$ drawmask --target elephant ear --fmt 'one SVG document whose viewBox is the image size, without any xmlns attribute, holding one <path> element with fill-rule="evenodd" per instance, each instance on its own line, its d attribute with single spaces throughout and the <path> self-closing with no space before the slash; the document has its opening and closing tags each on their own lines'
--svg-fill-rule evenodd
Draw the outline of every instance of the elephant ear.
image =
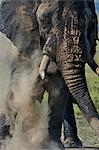
<svg viewBox="0 0 99 150">
<path fill-rule="evenodd" d="M 5 0 L 7 1 L 2 1 L 0 5 L 0 31 L 2 31 L 4 33 L 10 38 L 13 36 L 15 36 L 18 29 L 19 30 L 21 27 L 22 29 L 22 24 L 24 29 L 25 27 L 26 29 L 26 25 L 28 24 L 25 23 L 26 19 L 25 20 L 26 16 L 24 15 L 27 15 L 32 16 L 32 12 L 33 8 L 35 5 L 34 1 L 32 0 L 13 0 L 15 1 L 11 0 Z M 24 26 L 23 24 L 23 20 L 24 22 Z M 23 19 L 22 17 L 23 14 Z"/>
<path fill-rule="evenodd" d="M 90 52 L 93 58 L 96 52 L 96 44 L 97 46 L 96 42 L 98 39 L 98 23 L 97 14 L 96 13 L 94 0 L 90 1 L 87 1 L 88 5 L 87 4 L 88 8 L 88 10 L 89 8 L 92 14 L 92 16 L 90 20 L 89 19 L 88 32 L 87 30 L 88 37 L 88 41 L 89 39 L 91 49 Z"/>
<path fill-rule="evenodd" d="M 36 50 L 36 43 L 38 43 L 38 27 L 36 19 L 36 16 L 34 12 L 33 11 L 35 7 L 35 0 L 8 0 L 1 2 L 0 11 L 0 30 L 1 32 L 6 34 L 6 35 L 14 44 L 21 52 L 28 53 L 30 54 L 35 48 Z"/>
</svg>

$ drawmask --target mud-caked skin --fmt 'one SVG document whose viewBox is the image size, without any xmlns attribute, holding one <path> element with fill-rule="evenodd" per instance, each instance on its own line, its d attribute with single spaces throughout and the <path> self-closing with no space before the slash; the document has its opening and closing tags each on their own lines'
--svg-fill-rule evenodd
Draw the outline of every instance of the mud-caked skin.
<svg viewBox="0 0 99 150">
<path fill-rule="evenodd" d="M 56 1 L 50 1 L 50 0 L 46 2 L 42 2 L 38 9 L 37 14 L 39 23 L 42 36 L 45 34 L 46 40 L 45 45 L 43 49 L 43 53 L 48 56 L 54 61 L 55 61 L 62 74 L 62 75 L 69 90 L 72 95 L 77 102 L 79 107 L 89 123 L 96 132 L 99 133 L 99 115 L 93 103 L 88 90 L 86 81 L 85 72 L 85 64 L 86 62 L 90 65 L 93 70 L 96 65 L 93 59 L 93 55 L 95 54 L 95 50 L 97 37 L 97 29 L 96 27 L 97 23 L 95 11 L 94 6 L 94 2 L 92 1 L 88 2 L 84 1 L 70 0 L 64 1 L 60 0 Z M 94 30 L 91 30 L 91 25 L 89 26 L 91 19 L 91 18 L 95 17 L 93 21 Z M 91 33 L 89 34 L 89 30 L 90 28 L 90 32 L 92 32 L 93 38 L 91 37 Z M 48 23 L 50 27 L 46 28 Z M 47 20 L 50 20 L 50 25 L 48 21 L 47 23 Z M 93 41 L 91 44 L 91 39 Z M 89 15 L 89 19 L 88 20 L 88 15 Z M 41 11 L 42 9 L 43 7 L 43 11 Z M 90 10 L 91 14 L 89 14 Z M 93 6 L 92 8 L 90 7 Z M 96 121 L 96 126 L 95 124 Z"/>
<path fill-rule="evenodd" d="M 49 27 L 48 25 L 46 31 L 46 25 L 44 25 L 45 30 L 43 32 L 39 27 L 38 29 L 38 25 L 36 16 L 36 12 L 41 2 L 38 0 L 39 1 L 28 0 L 30 1 L 24 0 L 17 0 L 13 1 L 13 0 L 8 1 L 2 2 L 0 10 L 0 32 L 1 30 L 3 34 L 4 32 L 8 38 L 12 41 L 19 50 L 19 54 L 17 59 L 13 62 L 12 66 L 12 70 L 11 87 L 12 89 L 12 86 L 18 86 L 17 82 L 22 74 L 21 74 L 23 71 L 27 69 L 29 73 L 33 71 L 33 69 L 35 73 L 34 65 L 36 60 L 40 60 L 38 61 L 37 62 L 36 67 L 39 67 L 39 62 L 42 57 L 42 53 L 41 49 L 44 45 L 46 40 L 47 34 L 49 32 L 51 24 L 51 20 L 49 23 Z M 34 78 L 36 74 L 37 82 L 38 83 L 33 84 L 34 91 L 32 96 L 34 100 L 36 97 L 37 99 L 42 98 L 42 95 L 46 89 L 49 93 L 49 106 L 51 110 L 49 114 L 50 117 L 49 122 L 49 137 L 58 143 L 60 143 L 61 129 L 62 123 L 64 119 L 64 113 L 65 115 L 65 135 L 66 133 L 65 138 L 72 137 L 75 135 L 75 139 L 77 139 L 77 132 L 74 114 L 73 109 L 72 99 L 69 92 L 67 87 L 65 84 L 60 72 L 57 69 L 56 65 L 54 63 L 49 65 L 48 73 L 46 79 L 42 82 L 38 76 L 39 75 L 34 73 Z M 8 101 L 7 105 L 8 105 L 9 118 L 11 113 L 12 123 L 13 125 L 17 114 L 16 110 L 13 110 L 13 106 L 9 104 L 14 101 L 14 91 L 10 88 Z M 84 110 L 85 116 L 91 116 L 91 114 L 89 110 L 88 113 L 84 107 L 83 109 L 83 105 L 79 101 L 79 105 L 82 111 Z M 49 8 L 49 13 L 46 17 L 47 17 L 47 21 L 49 21 L 49 15 L 51 13 Z M 88 105 L 89 109 L 90 107 L 90 103 L 93 104 L 90 102 Z M 87 104 L 87 102 L 85 98 L 85 103 Z M 67 101 L 69 105 L 66 106 Z M 31 109 L 27 108 L 31 111 L 30 113 L 32 112 Z M 41 32 L 39 34 L 39 28 Z M 40 94 L 39 91 L 43 91 Z M 21 69 L 21 73 L 19 73 L 20 71 Z M 65 114 L 65 110 L 66 108 L 66 112 Z M 43 8 L 42 11 L 44 10 Z M 67 123 L 67 128 L 66 126 Z"/>
</svg>

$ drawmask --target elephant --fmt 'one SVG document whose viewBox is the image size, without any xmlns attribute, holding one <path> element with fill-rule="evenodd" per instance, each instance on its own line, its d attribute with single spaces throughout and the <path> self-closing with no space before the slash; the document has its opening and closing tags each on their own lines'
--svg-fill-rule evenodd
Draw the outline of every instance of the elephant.
<svg viewBox="0 0 99 150">
<path fill-rule="evenodd" d="M 35 63 L 35 60 L 39 60 L 39 62 L 37 62 L 36 67 L 39 68 L 40 61 L 42 57 L 42 50 L 41 50 L 44 45 L 45 41 L 45 38 L 43 38 L 43 34 L 39 34 L 39 25 L 37 21 L 36 14 L 37 11 L 40 4 L 40 0 L 35 1 L 31 0 L 28 1 L 24 0 L 21 1 L 19 0 L 13 2 L 13 0 L 9 0 L 11 1 L 6 1 L 2 2 L 0 10 L 0 31 L 6 35 L 14 44 L 19 50 L 19 54 L 17 59 L 13 62 L 11 68 L 12 72 L 11 76 L 11 84 L 12 84 L 16 85 L 16 82 L 13 82 L 14 78 L 16 78 L 16 77 L 18 70 L 28 68 L 31 70 L 31 65 Z M 48 101 L 51 112 L 48 114 L 50 118 L 49 121 L 49 128 L 48 126 L 49 133 L 49 137 L 56 142 L 61 145 L 60 137 L 61 135 L 61 129 L 62 123 L 64 119 L 64 114 L 68 124 L 70 124 L 70 128 L 66 128 L 65 132 L 67 137 L 71 137 L 72 139 L 71 143 L 72 141 L 77 147 L 77 144 L 81 146 L 82 145 L 80 139 L 78 138 L 76 124 L 73 109 L 72 98 L 71 94 L 70 94 L 67 86 L 65 85 L 64 80 L 62 76 L 55 63 L 50 63 L 46 79 L 42 82 L 40 78 L 38 78 L 38 74 L 36 75 L 37 81 L 38 82 L 32 86 L 36 85 L 35 86 L 34 91 L 32 96 L 35 100 L 35 98 L 39 99 L 39 97 L 42 98 L 42 94 L 43 94 L 45 90 L 48 91 L 49 95 L 49 99 Z M 15 123 L 15 119 L 17 115 L 16 111 L 15 113 L 14 113 L 12 105 L 10 105 L 10 101 L 13 100 L 14 96 L 13 98 L 14 93 L 12 93 L 12 89 L 11 88 L 9 99 L 7 100 L 8 114 L 9 116 L 12 115 L 15 117 L 11 118 L 13 124 Z M 79 106 L 85 115 L 86 116 L 90 117 L 90 113 L 85 110 L 85 109 L 81 107 L 80 103 L 79 102 Z M 37 92 L 39 91 L 43 91 L 41 93 Z M 69 113 L 65 113 L 65 111 L 68 112 L 69 110 Z M 37 55 L 35 55 L 35 52 L 37 52 Z M 35 69 L 33 68 L 32 68 L 33 71 Z M 68 102 L 68 106 L 66 105 Z M 18 78 L 20 75 L 19 73 Z M 93 50 L 92 53 L 94 53 Z M 34 75 L 35 77 L 35 72 Z M 71 130 L 72 127 L 72 132 Z"/>
<path fill-rule="evenodd" d="M 18 0 L 12 1 L 14 0 L 2 1 L 0 9 L 0 30 L 7 38 L 11 40 L 13 44 L 17 47 L 18 51 L 18 56 L 13 61 L 11 67 L 11 74 L 10 87 L 7 99 L 6 106 L 6 111 L 0 118 L 1 124 L 4 124 L 4 126 L 0 126 L 0 137 L 4 139 L 5 137 L 9 135 L 10 139 L 13 135 L 13 131 L 15 127 L 15 121 L 18 115 L 18 110 L 21 108 L 19 107 L 17 111 L 13 105 L 13 103 L 15 100 L 14 96 L 16 91 L 13 91 L 13 85 L 15 88 L 19 88 L 19 82 L 18 82 L 20 77 L 25 70 L 26 69 L 31 72 L 34 71 L 33 75 L 36 79 L 36 83 L 32 82 L 31 88 L 33 88 L 32 99 L 30 105 L 27 104 L 26 107 L 28 107 L 30 114 L 32 113 L 31 106 L 34 99 L 42 100 L 42 96 L 45 91 L 46 90 L 49 94 L 48 102 L 50 110 L 51 110 L 48 115 L 49 117 L 48 127 L 49 135 L 49 140 L 53 140 L 54 142 L 58 143 L 59 146 L 62 146 L 60 139 L 61 133 L 62 123 L 64 119 L 64 114 L 69 118 L 69 113 L 65 114 L 66 104 L 68 100 L 70 105 L 71 103 L 71 114 L 75 112 L 72 111 L 73 108 L 72 99 L 69 95 L 67 87 L 65 84 L 61 74 L 57 67 L 55 63 L 51 63 L 48 70 L 47 77 L 45 81 L 42 81 L 38 76 L 40 75 L 35 73 L 39 67 L 40 61 L 42 57 L 42 51 L 41 47 L 43 47 L 44 43 L 44 41 L 42 37 L 40 37 L 37 19 L 36 16 L 36 12 L 40 3 L 40 1 L 26 0 Z M 82 144 L 77 134 L 77 130 L 76 126 L 75 117 L 71 118 L 72 122 L 73 131 L 72 133 L 68 132 L 67 132 L 68 137 L 70 137 L 73 132 L 75 132 L 75 141 L 73 137 L 71 142 L 76 146 L 82 146 Z M 9 122 L 6 123 L 6 120 L 9 120 Z M 71 129 L 67 128 L 68 131 Z M 23 104 L 23 108 L 24 106 L 26 104 Z"/>
<path fill-rule="evenodd" d="M 44 79 L 44 74 L 46 71 L 50 59 L 56 63 L 63 76 L 65 83 L 67 86 L 69 91 L 73 97 L 76 101 L 80 109 L 90 125 L 99 135 L 99 115 L 93 103 L 88 90 L 86 81 L 85 72 L 85 63 L 87 62 L 94 72 L 94 68 L 96 64 L 97 68 L 99 66 L 94 62 L 92 54 L 93 56 L 95 52 L 95 42 L 97 38 L 96 34 L 93 38 L 93 47 L 90 43 L 90 35 L 88 35 L 89 31 L 89 25 L 91 21 L 92 17 L 88 11 L 90 10 L 89 4 L 94 4 L 94 1 L 80 1 L 74 0 L 68 1 L 70 0 L 64 1 L 60 0 L 56 1 L 52 0 L 47 1 L 42 1 L 42 2 L 37 11 L 38 20 L 40 27 L 39 25 L 41 35 L 46 37 L 44 38 L 46 38 L 45 44 L 43 48 L 43 54 L 44 54 L 43 58 L 41 62 L 40 71 L 39 71 L 41 76 L 42 73 Z M 97 30 L 95 25 L 93 30 Z M 44 63 L 45 60 L 46 66 Z"/>
</svg>

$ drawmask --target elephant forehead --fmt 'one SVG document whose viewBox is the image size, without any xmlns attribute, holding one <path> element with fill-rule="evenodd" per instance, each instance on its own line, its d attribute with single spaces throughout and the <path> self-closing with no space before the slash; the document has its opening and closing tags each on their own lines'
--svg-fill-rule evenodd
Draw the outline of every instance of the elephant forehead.
<svg viewBox="0 0 99 150">
<path fill-rule="evenodd" d="M 37 14 L 37 17 L 40 18 L 44 13 L 48 7 L 49 4 L 47 3 L 42 3 L 39 7 L 36 14 Z"/>
<path fill-rule="evenodd" d="M 51 6 L 49 2 L 45 2 L 47 3 L 41 3 L 41 4 L 38 8 L 37 12 L 36 12 L 39 23 L 41 22 L 39 21 L 43 21 L 42 20 L 47 18 L 47 16 L 48 18 L 50 14 L 51 16 L 52 7 L 51 9 L 52 5 Z M 51 21 L 51 20 L 50 19 L 50 21 Z"/>
<path fill-rule="evenodd" d="M 59 0 L 47 0 L 45 3 L 45 0 L 42 2 L 41 3 L 39 6 L 36 14 L 37 14 L 37 19 L 38 17 L 39 21 L 52 15 L 54 13 L 55 9 L 56 11 L 59 10 L 59 5 L 58 7 Z M 50 19 L 50 21 L 51 21 L 51 20 Z"/>
</svg>

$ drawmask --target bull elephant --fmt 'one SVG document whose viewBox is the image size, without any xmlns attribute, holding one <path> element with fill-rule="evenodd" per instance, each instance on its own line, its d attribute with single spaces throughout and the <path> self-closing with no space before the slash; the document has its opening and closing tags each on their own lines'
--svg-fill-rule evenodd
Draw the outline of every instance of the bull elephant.
<svg viewBox="0 0 99 150">
<path fill-rule="evenodd" d="M 36 11 L 38 7 L 40 1 L 39 0 L 37 1 L 37 5 L 35 7 L 36 1 L 30 1 L 28 2 L 24 0 L 25 1 L 6 1 L 2 3 L 0 21 L 0 30 L 7 35 L 7 36 L 15 45 L 19 50 L 19 55 L 16 61 L 13 62 L 12 69 L 12 76 L 11 83 L 13 83 L 13 80 L 16 76 L 18 69 L 23 68 L 24 64 L 27 68 L 31 68 L 31 64 L 34 64 L 37 58 L 40 61 L 42 53 L 41 49 L 44 45 L 45 40 L 41 34 L 41 38 L 39 38 L 38 23 L 37 25 L 36 15 Z M 77 131 L 76 127 L 74 114 L 73 110 L 72 99 L 69 92 L 67 87 L 65 84 L 60 72 L 57 68 L 55 64 L 50 64 L 50 65 L 47 78 L 42 84 L 42 81 L 36 82 L 39 84 L 36 84 L 36 89 L 42 89 L 42 93 L 40 93 L 41 95 L 36 91 L 37 95 L 34 95 L 34 92 L 33 94 L 34 98 L 40 97 L 46 89 L 49 93 L 49 106 L 51 110 L 50 115 L 49 113 L 50 118 L 49 123 L 49 137 L 58 143 L 60 143 L 61 128 L 62 122 L 64 119 L 64 112 L 70 110 L 69 113 L 66 113 L 65 116 L 66 119 L 70 125 L 70 126 L 71 127 L 66 130 L 64 130 L 68 132 L 65 132 L 67 137 L 72 137 L 72 139 L 71 143 L 73 142 L 77 145 L 77 144 L 81 146 L 81 143 L 77 135 Z M 16 115 L 9 104 L 9 102 L 13 97 L 13 93 L 12 93 L 9 98 L 8 102 L 8 110 L 10 110 L 10 114 L 14 114 L 14 119 L 15 119 Z M 85 111 L 88 117 L 91 114 Z M 69 105 L 66 108 L 66 106 L 67 101 Z M 56 92 L 53 93 L 53 89 L 54 91 L 56 88 Z M 35 52 L 39 53 L 37 54 L 39 55 L 35 55 Z M 38 61 L 37 66 L 38 68 L 39 63 Z M 36 58 L 36 59 L 32 59 L 32 58 Z M 11 119 L 13 120 L 13 123 L 15 120 Z M 70 128 L 74 128 L 71 130 Z M 70 117 L 72 116 L 73 118 Z"/>
<path fill-rule="evenodd" d="M 99 115 L 93 103 L 88 90 L 86 81 L 85 72 L 85 63 L 88 62 L 92 69 L 97 64 L 93 63 L 94 61 L 91 55 L 95 53 L 95 50 L 97 36 L 95 34 L 93 37 L 93 45 L 90 41 L 91 36 L 90 38 L 89 28 L 88 28 L 90 23 L 93 16 L 87 11 L 92 10 L 90 11 L 91 13 L 96 10 L 95 9 L 91 10 L 90 5 L 94 4 L 94 1 L 88 2 L 90 1 L 80 1 L 74 0 L 68 1 L 70 0 L 64 1 L 60 0 L 58 1 L 50 1 L 50 0 L 46 2 L 44 0 L 39 7 L 37 13 L 38 19 L 40 26 L 40 31 L 41 35 L 45 37 L 46 41 L 44 46 L 43 49 L 43 53 L 46 57 L 42 60 L 40 69 L 42 70 L 44 60 L 46 60 L 48 66 L 49 57 L 50 59 L 56 63 L 58 67 L 61 72 L 65 82 L 71 94 L 77 102 L 78 105 L 83 114 L 92 128 L 99 134 Z M 96 34 L 97 30 L 95 25 L 94 28 Z M 45 72 L 47 70 L 46 69 L 47 65 L 45 68 Z M 97 16 L 94 13 L 95 17 Z M 91 62 L 90 64 L 89 61 L 91 61 Z M 89 19 L 88 17 L 89 14 Z"/>
<path fill-rule="evenodd" d="M 49 114 L 47 115 L 50 117 L 48 130 L 49 130 L 49 139 L 53 140 L 59 144 L 61 147 L 61 142 L 60 140 L 62 123 L 64 119 L 64 115 L 66 109 L 70 110 L 73 117 L 69 119 L 72 120 L 71 127 L 72 128 L 73 127 L 72 133 L 68 131 L 70 130 L 71 132 L 71 129 L 67 128 L 67 134 L 65 134 L 69 137 L 72 137 L 72 141 L 71 142 L 76 146 L 82 146 L 82 144 L 79 138 L 78 139 L 76 124 L 73 110 L 72 99 L 69 95 L 67 87 L 65 84 L 60 72 L 55 64 L 56 63 L 51 63 L 49 67 L 48 72 L 47 78 L 46 80 L 42 82 L 38 76 L 38 73 L 36 74 L 37 69 L 39 66 L 42 55 L 41 46 L 42 48 L 44 44 L 44 40 L 41 36 L 40 38 L 38 25 L 36 17 L 36 11 L 40 2 L 41 1 L 37 1 L 29 0 L 31 1 L 23 0 L 19 0 L 13 1 L 14 0 L 2 1 L 0 11 L 0 31 L 6 35 L 13 43 L 18 49 L 18 55 L 14 61 L 12 62 L 11 69 L 11 79 L 10 83 L 9 98 L 7 99 L 6 106 L 7 110 L 6 114 L 2 117 L 1 118 L 1 122 L 3 122 L 4 126 L 0 128 L 0 136 L 4 138 L 8 132 L 11 139 L 11 137 L 12 132 L 10 130 L 13 130 L 15 127 L 15 121 L 18 114 L 18 111 L 13 107 L 13 103 L 15 100 L 14 96 L 16 92 L 17 91 L 13 91 L 13 85 L 15 88 L 19 88 L 19 79 L 23 72 L 26 70 L 30 72 L 34 71 L 33 75 L 36 79 L 36 83 L 32 82 L 31 86 L 33 86 L 34 90 L 33 90 L 31 103 L 23 104 L 23 105 L 23 109 L 25 104 L 28 110 L 32 115 L 32 105 L 33 99 L 41 99 L 43 94 L 45 90 L 48 91 L 49 95 L 48 101 L 49 105 L 49 107 L 51 110 Z M 71 108 L 66 106 L 67 100 L 71 106 Z M 7 126 L 6 122 L 6 118 L 10 118 L 8 119 L 10 120 Z M 68 119 L 70 113 L 66 113 L 65 115 L 66 115 Z M 22 108 L 22 107 L 18 106 L 18 110 Z M 75 134 L 75 138 L 73 137 L 71 136 Z"/>
</svg>

